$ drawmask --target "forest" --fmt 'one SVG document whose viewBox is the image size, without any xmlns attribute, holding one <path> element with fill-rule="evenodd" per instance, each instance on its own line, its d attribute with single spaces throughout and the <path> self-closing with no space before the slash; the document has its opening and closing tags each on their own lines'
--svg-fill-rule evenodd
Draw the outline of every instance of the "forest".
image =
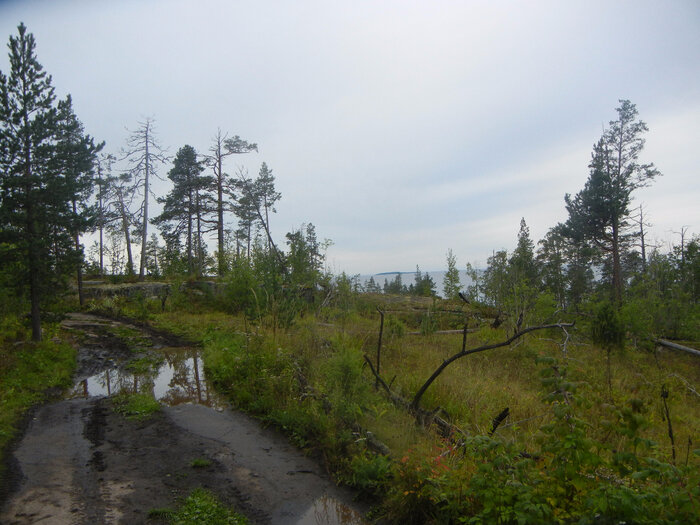
<svg viewBox="0 0 700 525">
<path fill-rule="evenodd" d="M 183 144 L 171 158 L 160 145 L 154 118 L 138 121 L 124 146 L 106 144 L 86 133 L 69 97 L 57 99 L 51 77 L 37 61 L 34 36 L 21 24 L 9 41 L 9 70 L 0 73 L 0 443 L 6 452 L 27 409 L 45 400 L 47 387 L 69 388 L 76 360 L 60 322 L 68 312 L 83 311 L 117 319 L 128 319 L 190 339 L 201 347 L 206 378 L 236 407 L 286 434 L 295 445 L 320 458 L 337 483 L 350 487 L 373 507 L 366 519 L 383 523 L 691 523 L 700 518 L 700 392 L 700 237 L 679 221 L 678 242 L 668 248 L 649 240 L 648 209 L 634 201 L 635 191 L 665 175 L 653 165 L 640 162 L 647 126 L 630 100 L 620 100 L 612 118 L 593 144 L 585 187 L 571 189 L 561 204 L 569 216 L 535 241 L 524 218 L 513 226 L 514 250 L 494 250 L 483 268 L 467 263 L 460 267 L 452 248 L 447 249 L 443 289 L 417 267 L 413 283 L 404 283 L 400 275 L 380 287 L 373 275 L 366 284 L 356 275 L 332 275 L 324 261 L 329 241 L 320 238 L 312 221 L 285 234 L 283 244 L 276 242 L 275 206 L 281 201 L 272 168 L 263 161 L 256 175 L 234 166 L 238 156 L 257 151 L 257 144 L 219 129 L 207 152 Z M 168 193 L 154 194 L 154 179 L 169 180 Z M 467 269 L 469 283 L 460 282 L 459 270 Z"/>
</svg>

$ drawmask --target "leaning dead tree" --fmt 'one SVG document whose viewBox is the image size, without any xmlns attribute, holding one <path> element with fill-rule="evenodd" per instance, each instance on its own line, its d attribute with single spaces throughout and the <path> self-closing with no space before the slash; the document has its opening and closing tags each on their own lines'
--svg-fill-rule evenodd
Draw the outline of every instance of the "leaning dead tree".
<svg viewBox="0 0 700 525">
<path fill-rule="evenodd" d="M 459 352 L 444 360 L 422 386 L 415 395 L 410 405 L 411 409 L 417 410 L 421 399 L 425 392 L 429 387 L 451 363 L 468 355 L 507 346 L 528 333 L 541 330 L 558 328 L 563 330 L 574 326 L 574 323 L 554 323 L 556 324 L 540 325 L 526 328 L 518 331 L 513 335 L 507 339 L 501 342 L 484 345 L 471 349 L 464 348 Z"/>
<path fill-rule="evenodd" d="M 444 360 L 420 388 L 410 402 L 406 400 L 391 390 L 391 388 L 381 376 L 378 369 L 369 357 L 365 354 L 364 358 L 378 385 L 382 387 L 395 405 L 406 409 L 410 412 L 420 421 L 426 423 L 435 423 L 443 435 L 448 436 L 452 434 L 466 434 L 462 430 L 442 418 L 438 415 L 440 408 L 430 411 L 426 411 L 420 407 L 420 401 L 425 392 L 430 386 L 450 364 L 459 359 L 468 355 L 507 346 L 529 333 L 541 330 L 552 329 L 562 329 L 568 340 L 568 333 L 566 329 L 574 326 L 574 323 L 561 323 L 534 326 L 519 330 L 510 337 L 500 342 L 483 345 L 472 349 L 466 349 L 467 324 L 465 324 L 461 351 Z M 503 420 L 507 414 L 501 413 L 496 419 L 502 415 Z M 494 420 L 494 431 L 498 424 Z M 378 358 L 381 347 L 379 345 Z"/>
</svg>

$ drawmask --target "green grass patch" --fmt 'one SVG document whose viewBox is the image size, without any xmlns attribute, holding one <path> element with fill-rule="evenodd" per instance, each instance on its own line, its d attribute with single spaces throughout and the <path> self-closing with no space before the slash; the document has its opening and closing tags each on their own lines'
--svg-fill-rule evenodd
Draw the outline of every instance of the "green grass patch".
<svg viewBox="0 0 700 525">
<path fill-rule="evenodd" d="M 123 392 L 113 397 L 113 405 L 116 412 L 129 419 L 142 420 L 147 418 L 156 412 L 160 410 L 161 407 L 158 401 L 153 398 L 150 394 L 142 393 L 129 393 Z"/>
<path fill-rule="evenodd" d="M 212 465 L 212 461 L 208 459 L 204 458 L 196 458 L 191 461 L 190 466 L 193 468 L 206 468 Z"/>
<path fill-rule="evenodd" d="M 45 327 L 45 340 L 40 343 L 33 343 L 13 340 L 17 333 L 10 338 L 0 340 L 0 414 L 0 451 L 4 450 L 9 441 L 16 435 L 17 424 L 27 410 L 45 399 L 45 393 L 48 388 L 70 386 L 73 372 L 75 368 L 76 352 L 69 344 L 55 341 L 53 337 L 56 333 L 55 328 Z"/>
<path fill-rule="evenodd" d="M 176 510 L 164 508 L 151 509 L 147 515 L 150 520 L 165 521 L 172 525 L 244 525 L 248 524 L 247 518 L 222 504 L 211 492 L 201 488 L 197 488 L 186 498 L 180 504 Z"/>
</svg>

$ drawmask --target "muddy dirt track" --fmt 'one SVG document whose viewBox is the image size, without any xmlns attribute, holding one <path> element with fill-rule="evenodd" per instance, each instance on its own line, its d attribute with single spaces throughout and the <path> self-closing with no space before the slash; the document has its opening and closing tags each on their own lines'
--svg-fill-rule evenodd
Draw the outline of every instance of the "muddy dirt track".
<svg viewBox="0 0 700 525">
<path fill-rule="evenodd" d="M 160 369 L 170 370 L 165 379 L 164 393 L 159 394 L 158 377 L 147 386 L 162 403 L 171 404 L 144 421 L 127 419 L 113 410 L 113 400 L 104 392 L 113 393 L 122 388 L 136 388 L 138 377 L 125 371 L 126 364 L 136 356 L 114 333 L 115 328 L 134 332 L 135 328 L 83 314 L 73 314 L 65 325 L 81 334 L 76 387 L 61 400 L 40 407 L 33 414 L 10 459 L 9 494 L 1 494 L 0 524 L 124 524 L 153 523 L 147 518 L 148 510 L 175 506 L 179 498 L 186 497 L 196 486 L 212 490 L 224 503 L 234 506 L 255 524 L 362 524 L 361 512 L 365 510 L 352 502 L 352 494 L 335 486 L 317 462 L 305 456 L 272 430 L 262 428 L 257 421 L 222 406 L 207 389 L 204 378 L 199 376 L 197 356 L 177 361 L 172 352 L 173 339 L 141 330 L 139 336 L 147 354 L 165 354 L 167 362 Z M 203 460 L 204 466 L 193 466 L 193 460 Z"/>
</svg>

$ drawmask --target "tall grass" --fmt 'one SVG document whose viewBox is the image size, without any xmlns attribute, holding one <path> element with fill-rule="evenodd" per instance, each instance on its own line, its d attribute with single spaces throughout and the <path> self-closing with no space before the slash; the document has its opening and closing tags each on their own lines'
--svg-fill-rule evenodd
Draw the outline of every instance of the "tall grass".
<svg viewBox="0 0 700 525">
<path fill-rule="evenodd" d="M 363 355 L 376 356 L 379 317 L 374 304 L 363 302 L 354 310 L 324 310 L 297 320 L 286 330 L 270 330 L 239 317 L 209 312 L 201 314 L 170 312 L 156 317 L 162 326 L 177 323 L 179 331 L 203 341 L 206 374 L 236 405 L 285 430 L 297 444 L 320 451 L 339 479 L 381 500 L 379 514 L 393 522 L 468 522 L 467 515 L 494 522 L 583 522 L 596 515 L 628 520 L 643 508 L 656 523 L 700 514 L 697 475 L 700 459 L 693 443 L 700 424 L 699 370 L 696 357 L 667 351 L 653 352 L 629 348 L 610 352 L 611 392 L 606 379 L 606 351 L 589 343 L 586 329 L 575 331 L 563 352 L 561 333 L 534 333 L 513 346 L 468 356 L 453 363 L 428 389 L 420 404 L 428 410 L 437 410 L 470 437 L 443 439 L 374 389 L 374 379 L 363 362 Z M 432 302 L 420 306 L 395 302 L 378 306 L 387 311 L 380 372 L 393 391 L 409 399 L 443 360 L 461 349 L 462 335 L 430 333 L 407 335 L 419 331 L 428 307 L 438 329 L 463 327 L 465 315 L 451 313 L 455 306 Z M 467 347 L 508 338 L 502 330 L 484 325 L 468 336 Z M 509 415 L 490 438 L 494 417 L 508 406 Z M 671 417 L 676 456 L 674 466 L 666 408 Z M 390 458 L 377 453 L 376 441 L 384 443 L 391 452 Z M 673 489 L 680 493 L 675 504 L 669 501 Z M 571 469 L 560 469 L 561 464 L 574 465 Z M 663 400 L 662 389 L 670 393 Z"/>
</svg>

